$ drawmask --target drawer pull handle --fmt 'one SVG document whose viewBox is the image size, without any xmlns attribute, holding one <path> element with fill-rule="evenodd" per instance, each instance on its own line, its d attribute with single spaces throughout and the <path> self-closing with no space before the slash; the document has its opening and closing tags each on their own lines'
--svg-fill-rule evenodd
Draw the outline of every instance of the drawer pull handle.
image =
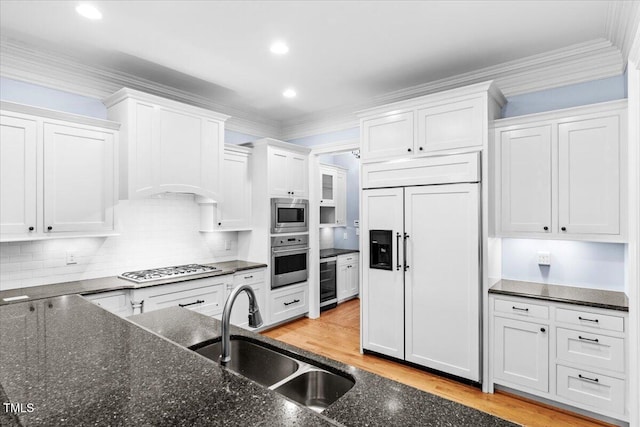
<svg viewBox="0 0 640 427">
<path fill-rule="evenodd" d="M 512 306 L 512 309 L 515 310 L 520 311 L 527 312 L 530 310 L 527 308 L 522 308 L 514 306 Z"/>
<path fill-rule="evenodd" d="M 578 377 L 583 380 L 594 382 L 599 382 L 599 379 L 597 378 L 591 378 L 583 376 L 580 374 L 579 373 Z"/>
<path fill-rule="evenodd" d="M 600 321 L 598 319 L 594 319 L 584 318 L 580 316 L 577 318 L 582 321 L 585 321 L 597 323 Z"/>
<path fill-rule="evenodd" d="M 183 304 L 178 304 L 179 306 L 184 308 L 185 307 L 193 305 L 200 304 L 206 302 L 203 300 L 197 300 L 194 302 Z"/>
<path fill-rule="evenodd" d="M 285 307 L 286 306 L 296 303 L 300 302 L 300 300 L 298 299 L 294 299 L 293 301 L 289 302 L 284 302 Z"/>
<path fill-rule="evenodd" d="M 589 341 L 598 343 L 599 341 L 597 338 L 595 339 L 586 338 L 581 336 L 578 336 L 579 340 Z"/>
<path fill-rule="evenodd" d="M 245 276 L 244 279 L 249 279 L 253 278 L 253 275 L 249 275 L 251 276 Z"/>
</svg>

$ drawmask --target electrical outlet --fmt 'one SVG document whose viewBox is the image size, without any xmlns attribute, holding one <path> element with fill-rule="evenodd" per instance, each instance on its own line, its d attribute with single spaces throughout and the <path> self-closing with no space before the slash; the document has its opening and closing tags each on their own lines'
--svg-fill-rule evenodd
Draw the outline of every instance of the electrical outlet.
<svg viewBox="0 0 640 427">
<path fill-rule="evenodd" d="M 360 235 L 360 229 L 358 228 L 356 228 L 356 232 L 355 230 L 356 235 Z"/>
<path fill-rule="evenodd" d="M 231 241 L 229 240 L 225 240 L 225 250 L 231 250 Z"/>
<path fill-rule="evenodd" d="M 343 234 L 343 239 L 346 240 L 348 239 L 348 234 L 349 233 L 345 232 Z"/>
<path fill-rule="evenodd" d="M 66 264 L 68 265 L 73 264 L 77 264 L 76 256 L 76 252 L 70 251 L 66 253 Z"/>
<path fill-rule="evenodd" d="M 537 257 L 538 265 L 546 266 L 550 266 L 550 252 L 544 251 L 540 251 L 537 253 Z"/>
</svg>

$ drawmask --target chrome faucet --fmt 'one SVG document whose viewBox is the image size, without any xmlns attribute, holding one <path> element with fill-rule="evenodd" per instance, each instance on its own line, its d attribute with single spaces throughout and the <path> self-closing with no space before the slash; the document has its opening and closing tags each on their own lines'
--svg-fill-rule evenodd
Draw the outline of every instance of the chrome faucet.
<svg viewBox="0 0 640 427">
<path fill-rule="evenodd" d="M 255 328 L 261 326 L 263 322 L 259 309 L 256 296 L 250 285 L 246 284 L 234 288 L 227 299 L 223 311 L 221 329 L 221 349 L 220 364 L 225 365 L 231 360 L 230 353 L 230 319 L 232 308 L 236 298 L 242 291 L 246 291 L 249 298 L 249 311 L 248 318 L 250 327 Z"/>
</svg>

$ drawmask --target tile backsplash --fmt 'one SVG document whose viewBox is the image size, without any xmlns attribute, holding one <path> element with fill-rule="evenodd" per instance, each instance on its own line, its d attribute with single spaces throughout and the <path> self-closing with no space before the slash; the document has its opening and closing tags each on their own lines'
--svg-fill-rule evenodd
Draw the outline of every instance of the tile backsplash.
<svg viewBox="0 0 640 427">
<path fill-rule="evenodd" d="M 199 233 L 199 208 L 192 195 L 167 193 L 152 198 L 120 201 L 117 208 L 118 236 L 94 238 L 55 239 L 40 241 L 0 243 L 0 290 L 2 290 L 116 275 L 126 271 L 188 263 L 218 262 L 236 259 L 238 245 L 237 232 Z M 74 253 L 76 264 L 66 264 L 68 253 Z"/>
</svg>

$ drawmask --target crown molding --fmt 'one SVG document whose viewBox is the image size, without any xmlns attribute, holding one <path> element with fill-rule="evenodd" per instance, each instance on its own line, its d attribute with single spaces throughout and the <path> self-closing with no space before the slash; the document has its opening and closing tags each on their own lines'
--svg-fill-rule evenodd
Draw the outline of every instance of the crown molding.
<svg viewBox="0 0 640 427">
<path fill-rule="evenodd" d="M 263 136 L 267 135 L 280 136 L 280 123 L 239 109 L 218 103 L 197 94 L 181 90 L 104 66 L 84 63 L 78 59 L 58 52 L 53 52 L 37 46 L 23 43 L 7 37 L 0 37 L 0 50 L 2 57 L 0 64 L 0 76 L 28 82 L 89 97 L 104 99 L 124 87 L 132 88 L 146 93 L 232 116 L 225 124 L 228 129 L 246 134 Z"/>
<path fill-rule="evenodd" d="M 283 122 L 281 138 L 287 140 L 351 128 L 360 125 L 354 111 L 370 109 L 384 105 L 438 92 L 487 81 L 492 79 L 506 97 L 615 76 L 622 74 L 625 66 L 620 50 L 609 41 L 604 39 L 597 39 L 591 41 L 516 60 L 388 93 L 374 98 L 368 103 L 349 106 L 334 110 L 319 112 Z"/>
<path fill-rule="evenodd" d="M 609 3 L 607 15 L 605 30 L 607 38 L 620 50 L 623 58 L 624 63 L 628 60 L 636 32 L 640 26 L 640 2 L 636 1 L 613 1 Z"/>
</svg>

